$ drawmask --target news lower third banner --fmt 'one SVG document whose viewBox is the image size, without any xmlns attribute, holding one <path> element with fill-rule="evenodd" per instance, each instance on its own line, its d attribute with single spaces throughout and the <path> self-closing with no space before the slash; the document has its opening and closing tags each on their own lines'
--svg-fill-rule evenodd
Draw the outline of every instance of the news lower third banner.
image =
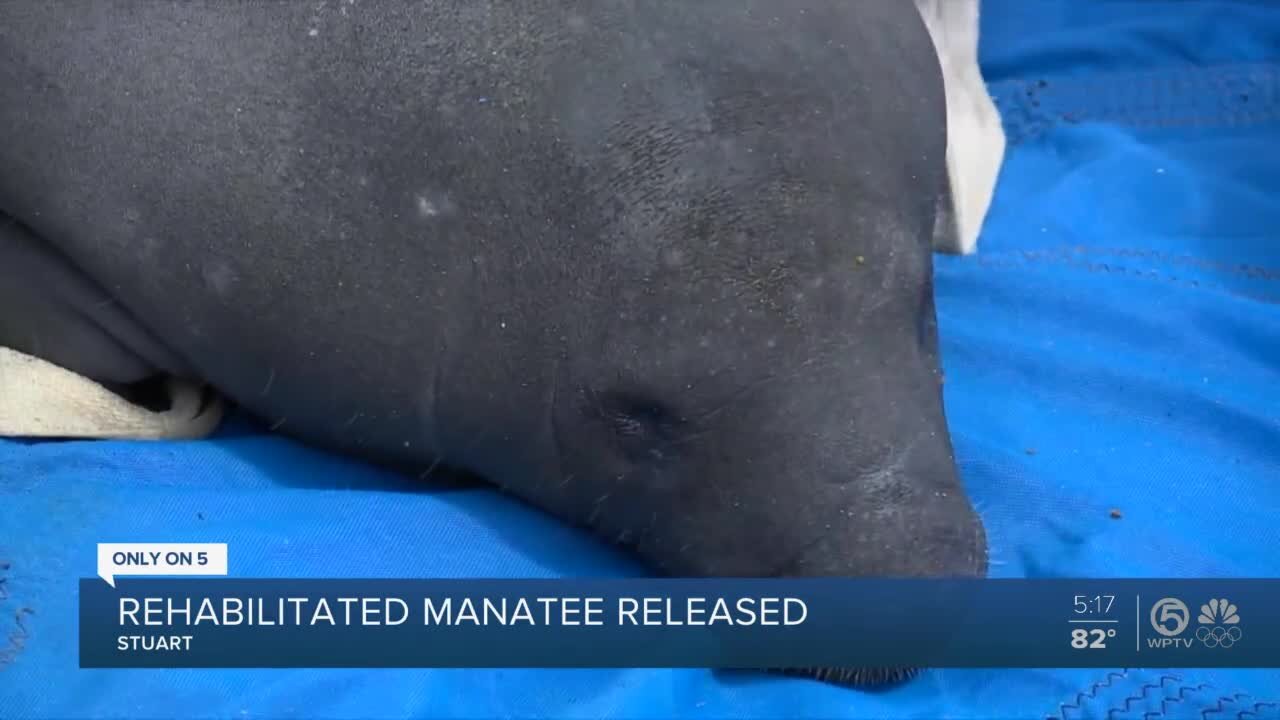
<svg viewBox="0 0 1280 720">
<path fill-rule="evenodd" d="M 1280 667 L 1280 580 L 1141 580 L 601 579 L 511 580 L 370 579 L 248 579 L 221 577 L 123 577 L 120 571 L 101 573 L 80 581 L 80 664 L 84 668 L 495 667 L 677 667 L 753 669 L 819 667 L 1081 667 Z M 211 551 L 179 550 L 169 557 L 189 566 L 184 575 L 226 575 L 225 544 Z M 164 575 L 162 563 L 132 568 L 131 575 Z"/>
</svg>

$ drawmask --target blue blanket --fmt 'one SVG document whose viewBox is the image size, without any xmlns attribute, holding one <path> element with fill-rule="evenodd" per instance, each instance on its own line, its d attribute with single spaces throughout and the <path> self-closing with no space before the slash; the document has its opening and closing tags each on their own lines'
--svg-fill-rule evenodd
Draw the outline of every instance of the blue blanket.
<svg viewBox="0 0 1280 720">
<path fill-rule="evenodd" d="M 1009 130 L 1010 152 L 978 256 L 937 258 L 937 286 L 948 411 L 962 473 L 989 526 L 997 576 L 1266 576 L 1280 568 L 1280 2 L 986 0 L 983 60 Z M 76 578 L 93 575 L 97 541 L 228 541 L 236 576 L 499 576 L 632 575 L 643 571 L 590 539 L 489 491 L 411 489 L 386 473 L 309 450 L 236 422 L 210 441 L 155 444 L 110 442 L 0 443 L 0 717 L 512 717 L 1135 718 L 1280 718 L 1280 672 L 1231 670 L 932 671 L 895 691 L 871 693 L 783 677 L 690 670 L 534 671 L 88 671 L 77 668 Z"/>
</svg>

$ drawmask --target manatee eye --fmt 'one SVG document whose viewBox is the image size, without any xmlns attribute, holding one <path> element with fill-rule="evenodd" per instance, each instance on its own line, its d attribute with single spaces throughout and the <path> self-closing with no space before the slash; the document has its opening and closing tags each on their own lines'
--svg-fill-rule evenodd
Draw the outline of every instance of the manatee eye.
<svg viewBox="0 0 1280 720">
<path fill-rule="evenodd" d="M 593 414 L 616 439 L 622 451 L 633 459 L 662 459 L 668 455 L 667 446 L 676 436 L 682 423 L 679 417 L 664 404 L 642 394 L 629 392 L 610 391 L 606 392 L 588 392 L 588 399 Z"/>
<path fill-rule="evenodd" d="M 634 437 L 646 434 L 646 421 L 640 417 L 624 413 L 615 413 L 609 419 L 616 433 L 624 437 Z"/>
</svg>

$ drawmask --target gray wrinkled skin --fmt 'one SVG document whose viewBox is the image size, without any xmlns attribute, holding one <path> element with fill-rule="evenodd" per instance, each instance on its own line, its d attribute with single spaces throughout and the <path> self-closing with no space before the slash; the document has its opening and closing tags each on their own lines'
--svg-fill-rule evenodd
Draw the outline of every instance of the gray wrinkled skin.
<svg viewBox="0 0 1280 720">
<path fill-rule="evenodd" d="M 12 221 L 0 233 L 0 343 L 54 353 L 71 369 L 125 383 L 161 370 L 201 377 L 284 433 L 315 445 L 420 473 L 438 464 L 474 472 L 550 513 L 631 549 L 655 570 L 677 575 L 981 575 L 986 569 L 985 537 L 955 472 L 941 397 L 929 248 L 946 173 L 944 96 L 935 53 L 912 5 L 892 0 L 650 2 L 615 0 L 231 3 L 0 3 L 0 210 Z M 42 308 L 39 329 L 15 308 Z"/>
</svg>

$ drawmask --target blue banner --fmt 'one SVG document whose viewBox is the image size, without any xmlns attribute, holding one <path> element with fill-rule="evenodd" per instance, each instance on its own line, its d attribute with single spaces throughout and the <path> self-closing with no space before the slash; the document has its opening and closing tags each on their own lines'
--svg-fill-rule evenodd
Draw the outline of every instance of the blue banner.
<svg viewBox="0 0 1280 720">
<path fill-rule="evenodd" d="M 114 588 L 99 578 L 80 580 L 80 663 L 84 668 L 487 667 L 680 667 L 756 669 L 811 667 L 1280 667 L 1280 580 L 904 580 L 786 579 L 429 580 L 117 578 Z"/>
</svg>

